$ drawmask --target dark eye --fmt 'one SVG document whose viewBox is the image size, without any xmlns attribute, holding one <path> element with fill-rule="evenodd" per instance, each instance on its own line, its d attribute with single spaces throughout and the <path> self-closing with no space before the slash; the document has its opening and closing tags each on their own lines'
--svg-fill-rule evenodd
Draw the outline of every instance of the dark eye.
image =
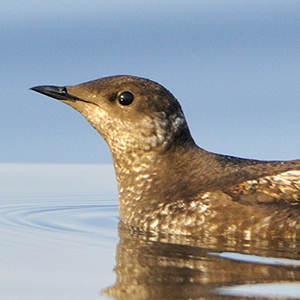
<svg viewBox="0 0 300 300">
<path fill-rule="evenodd" d="M 131 92 L 127 91 L 125 91 L 120 94 L 119 93 L 118 99 L 120 104 L 125 105 L 129 105 L 133 102 L 134 98 L 134 96 Z"/>
<path fill-rule="evenodd" d="M 61 93 L 63 94 L 61 95 L 66 95 L 67 94 L 67 90 L 66 87 L 63 87 Z"/>
</svg>

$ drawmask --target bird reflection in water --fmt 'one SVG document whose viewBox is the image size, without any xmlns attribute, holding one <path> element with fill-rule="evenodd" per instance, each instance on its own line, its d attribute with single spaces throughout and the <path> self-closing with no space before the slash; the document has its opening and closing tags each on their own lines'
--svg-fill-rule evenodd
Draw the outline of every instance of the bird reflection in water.
<svg viewBox="0 0 300 300">
<path fill-rule="evenodd" d="M 120 223 L 119 228 L 120 241 L 117 248 L 115 274 L 116 272 L 116 281 L 114 286 L 106 289 L 104 293 L 113 296 L 116 300 L 171 299 L 233 299 L 231 296 L 222 295 L 221 287 L 226 287 L 246 284 L 292 282 L 300 281 L 300 264 L 296 261 L 299 257 L 299 242 L 288 240 L 261 239 L 253 240 L 214 238 L 214 237 L 196 239 L 192 237 L 176 236 L 157 236 L 142 234 L 131 230 Z M 270 263 L 266 258 L 266 262 L 258 263 L 222 258 L 217 254 L 225 251 L 235 253 L 243 253 L 246 257 L 250 254 L 262 257 L 287 258 L 294 260 L 287 264 Z M 248 295 L 237 295 L 234 299 L 251 299 Z M 265 294 L 262 298 L 256 297 L 252 299 L 269 299 Z"/>
</svg>

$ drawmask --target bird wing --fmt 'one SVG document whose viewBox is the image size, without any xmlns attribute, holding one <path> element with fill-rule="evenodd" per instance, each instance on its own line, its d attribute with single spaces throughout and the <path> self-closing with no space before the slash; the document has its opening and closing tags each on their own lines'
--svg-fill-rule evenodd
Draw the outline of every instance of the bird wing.
<svg viewBox="0 0 300 300">
<path fill-rule="evenodd" d="M 266 176 L 257 179 L 251 180 L 246 181 L 240 184 L 233 186 L 225 192 L 228 194 L 236 201 L 243 202 L 250 204 L 279 204 L 300 205 L 300 170 L 291 170 L 274 175 Z"/>
</svg>

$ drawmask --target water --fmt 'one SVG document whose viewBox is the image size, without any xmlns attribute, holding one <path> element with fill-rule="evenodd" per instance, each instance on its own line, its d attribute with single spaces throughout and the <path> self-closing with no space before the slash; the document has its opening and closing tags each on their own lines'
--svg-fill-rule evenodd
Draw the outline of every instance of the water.
<svg viewBox="0 0 300 300">
<path fill-rule="evenodd" d="M 118 241 L 117 232 L 118 217 L 117 194 L 112 166 L 78 165 L 18 165 L 2 164 L 0 172 L 0 264 L 1 268 L 0 279 L 0 299 L 108 299 L 102 295 L 101 290 L 114 283 L 115 277 L 113 270 L 115 263 L 115 249 Z"/>
<path fill-rule="evenodd" d="M 300 299 L 300 248 L 298 241 L 262 240 L 256 241 L 208 239 L 204 237 L 196 239 L 174 236 L 160 236 L 142 235 L 118 224 L 117 192 L 113 167 L 109 165 L 68 165 L 0 164 L 0 298 L 12 300 L 17 299 L 110 299 L 112 294 L 115 299 L 281 299 Z"/>
</svg>

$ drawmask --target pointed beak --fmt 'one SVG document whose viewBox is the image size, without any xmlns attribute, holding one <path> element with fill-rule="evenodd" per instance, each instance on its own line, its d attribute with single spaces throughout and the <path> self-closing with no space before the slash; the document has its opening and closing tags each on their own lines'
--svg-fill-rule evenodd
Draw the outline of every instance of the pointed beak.
<svg viewBox="0 0 300 300">
<path fill-rule="evenodd" d="M 29 89 L 32 90 L 50 97 L 60 100 L 69 100 L 71 101 L 82 100 L 78 98 L 69 94 L 68 95 L 67 89 L 66 87 L 48 86 L 36 86 Z"/>
</svg>

